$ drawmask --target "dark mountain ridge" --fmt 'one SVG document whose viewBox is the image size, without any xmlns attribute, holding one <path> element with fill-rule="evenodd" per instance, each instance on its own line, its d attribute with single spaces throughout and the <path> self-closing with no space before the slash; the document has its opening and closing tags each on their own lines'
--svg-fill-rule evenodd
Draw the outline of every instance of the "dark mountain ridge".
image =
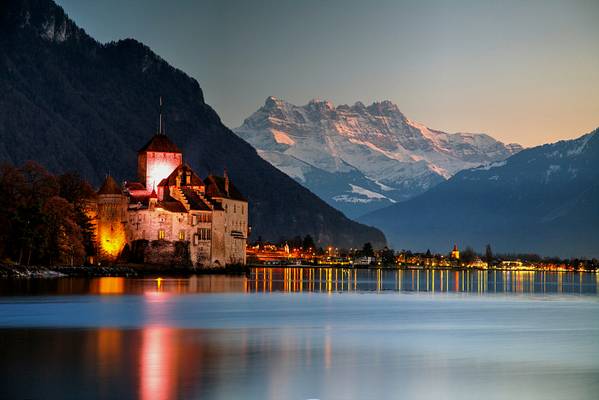
<svg viewBox="0 0 599 400">
<path fill-rule="evenodd" d="M 0 159 L 17 165 L 29 159 L 38 161 L 54 172 L 76 170 L 97 186 L 108 171 L 120 180 L 136 178 L 136 152 L 158 128 L 158 96 L 165 98 L 166 132 L 183 151 L 185 159 L 199 174 L 220 173 L 226 167 L 235 183 L 250 201 L 250 221 L 253 239 L 275 240 L 296 235 L 312 234 L 320 243 L 348 247 L 371 241 L 376 246 L 383 246 L 386 240 L 380 231 L 351 221 L 259 157 L 254 149 L 224 126 L 215 111 L 204 102 L 203 93 L 197 81 L 169 65 L 146 46 L 132 39 L 104 44 L 95 41 L 65 15 L 61 8 L 49 0 L 4 1 L 0 5 L 0 108 Z"/>
<path fill-rule="evenodd" d="M 463 171 L 420 196 L 364 216 L 361 221 L 382 228 L 394 247 L 447 252 L 454 242 L 462 246 L 471 245 L 480 252 L 488 242 L 498 252 L 535 252 L 547 256 L 582 257 L 599 257 L 599 129 L 577 139 L 558 142 L 524 150 L 502 162 Z"/>
</svg>

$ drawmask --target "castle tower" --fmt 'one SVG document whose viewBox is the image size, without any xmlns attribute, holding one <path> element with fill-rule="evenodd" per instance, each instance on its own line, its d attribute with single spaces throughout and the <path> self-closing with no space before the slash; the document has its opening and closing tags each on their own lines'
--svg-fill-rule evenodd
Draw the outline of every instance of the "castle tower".
<svg viewBox="0 0 599 400">
<path fill-rule="evenodd" d="M 144 184 L 147 192 L 150 194 L 154 187 L 157 187 L 163 179 L 168 177 L 176 168 L 182 164 L 182 153 L 179 149 L 165 134 L 162 113 L 162 100 L 161 98 L 160 120 L 158 132 L 151 138 L 149 142 L 138 151 L 138 178 L 141 183 Z"/>
<path fill-rule="evenodd" d="M 118 257 L 126 243 L 126 237 L 124 225 L 124 221 L 126 221 L 127 199 L 117 182 L 109 175 L 108 175 L 97 193 L 98 197 L 98 203 L 97 226 L 96 238 L 98 245 L 100 258 L 113 261 Z"/>
</svg>

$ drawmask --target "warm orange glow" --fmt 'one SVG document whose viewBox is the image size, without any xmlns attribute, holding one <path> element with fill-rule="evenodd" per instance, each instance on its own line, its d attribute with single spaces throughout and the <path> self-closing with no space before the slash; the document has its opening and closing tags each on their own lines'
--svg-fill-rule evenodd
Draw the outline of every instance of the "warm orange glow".
<svg viewBox="0 0 599 400">
<path fill-rule="evenodd" d="M 124 288 L 125 278 L 119 277 L 104 277 L 98 279 L 97 284 L 98 285 L 97 289 L 97 293 L 106 295 L 107 294 L 121 294 L 124 292 Z"/>
<path fill-rule="evenodd" d="M 104 256 L 108 256 L 110 258 L 116 258 L 122 250 L 126 242 L 125 231 L 123 225 L 119 222 L 104 222 L 100 221 L 98 225 L 98 237 L 101 250 Z"/>
<path fill-rule="evenodd" d="M 123 354 L 122 343 L 123 345 L 123 331 L 119 329 L 107 328 L 102 328 L 97 331 L 96 342 L 97 353 L 99 362 L 96 364 L 98 368 L 98 380 L 103 381 L 109 379 L 115 372 L 112 366 L 121 364 L 120 361 Z M 102 394 L 101 392 L 100 396 L 105 396 L 108 394 Z"/>
</svg>

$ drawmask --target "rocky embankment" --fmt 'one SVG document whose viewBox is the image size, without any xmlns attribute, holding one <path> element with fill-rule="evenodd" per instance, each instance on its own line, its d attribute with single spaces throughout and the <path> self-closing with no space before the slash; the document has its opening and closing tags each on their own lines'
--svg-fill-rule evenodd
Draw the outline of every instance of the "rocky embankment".
<svg viewBox="0 0 599 400">
<path fill-rule="evenodd" d="M 197 274 L 245 274 L 248 270 L 247 266 L 233 265 L 222 268 L 199 268 L 176 266 L 140 265 L 133 265 L 85 266 L 29 266 L 9 264 L 0 264 L 0 279 L 20 279 L 43 278 L 78 277 L 106 277 L 110 276 L 129 277 L 133 277 L 153 275 L 171 275 L 187 276 Z"/>
</svg>

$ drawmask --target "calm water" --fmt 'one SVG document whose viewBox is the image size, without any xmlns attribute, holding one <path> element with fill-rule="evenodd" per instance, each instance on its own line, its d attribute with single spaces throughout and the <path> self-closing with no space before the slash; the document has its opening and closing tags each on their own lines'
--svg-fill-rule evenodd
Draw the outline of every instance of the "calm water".
<svg viewBox="0 0 599 400">
<path fill-rule="evenodd" d="M 40 398 L 189 399 L 368 399 L 373 398 L 438 399 L 599 399 L 599 274 L 426 271 L 358 271 L 319 269 L 255 269 L 249 277 L 201 276 L 182 279 L 159 278 L 145 279 L 106 278 L 0 281 L 0 399 Z"/>
</svg>

